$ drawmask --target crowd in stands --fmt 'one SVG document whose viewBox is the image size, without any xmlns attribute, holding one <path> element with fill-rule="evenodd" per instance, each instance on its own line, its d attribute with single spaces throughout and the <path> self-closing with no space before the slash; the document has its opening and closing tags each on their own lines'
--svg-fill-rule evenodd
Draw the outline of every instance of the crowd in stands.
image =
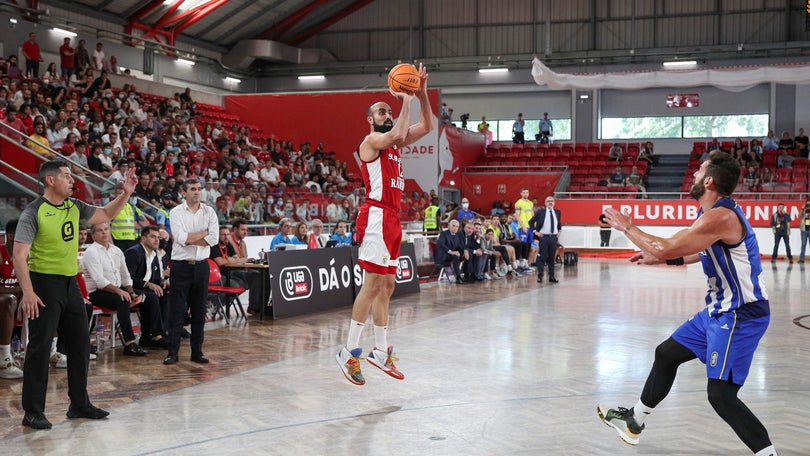
<svg viewBox="0 0 810 456">
<path fill-rule="evenodd" d="M 348 172 L 346 162 L 336 159 L 335 152 L 326 150 L 323 143 L 304 142 L 296 146 L 228 114 L 221 107 L 194 102 L 189 88 L 168 98 L 139 92 L 135 81 L 114 88 L 107 75 L 119 71 L 114 55 L 107 60 L 101 42 L 90 53 L 81 39 L 74 49 L 68 37 L 60 48 L 60 72 L 53 61 L 40 73 L 37 63 L 41 60 L 34 32 L 26 45 L 25 67 L 21 68 L 16 54 L 0 60 L 0 131 L 49 159 L 66 157 L 77 176 L 86 177 L 109 195 L 116 181 L 122 181 L 127 169 L 136 168 L 141 183 L 137 193 L 140 209 L 154 217 L 159 209 L 182 201 L 178 188 L 185 179 L 197 178 L 204 184 L 206 202 L 216 208 L 221 221 L 236 217 L 246 218 L 250 223 L 277 223 L 282 217 L 307 222 L 318 216 L 333 224 L 341 220 L 352 220 L 365 197 L 360 178 Z M 426 194 L 403 194 L 403 220 L 419 219 L 430 198 Z M 18 132 L 28 135 L 26 140 Z"/>
<path fill-rule="evenodd" d="M 770 130 L 764 139 L 752 138 L 749 142 L 737 137 L 733 142 L 720 141 L 716 138 L 707 143 L 699 142 L 694 143 L 686 179 L 681 190 L 692 184 L 692 175 L 702 161 L 707 158 L 709 153 L 716 150 L 725 152 L 734 156 L 740 164 L 742 171 L 739 190 L 745 192 L 758 192 L 769 191 L 802 193 L 808 191 L 808 157 L 810 140 L 801 127 L 797 134 L 793 137 L 785 130 L 779 139 L 774 131 Z"/>
</svg>

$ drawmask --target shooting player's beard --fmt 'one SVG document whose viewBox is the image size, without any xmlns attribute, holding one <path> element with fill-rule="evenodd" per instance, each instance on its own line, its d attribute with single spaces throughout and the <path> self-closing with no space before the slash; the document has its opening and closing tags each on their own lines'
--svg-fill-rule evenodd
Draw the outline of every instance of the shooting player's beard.
<svg viewBox="0 0 810 456">
<path fill-rule="evenodd" d="M 393 124 L 386 124 L 388 123 L 379 124 L 373 123 L 373 127 L 375 132 L 384 133 L 386 133 L 392 130 L 393 126 Z"/>
<path fill-rule="evenodd" d="M 690 194 L 694 199 L 699 201 L 700 199 L 704 194 L 706 190 L 705 186 L 701 183 L 695 182 L 690 190 Z"/>
</svg>

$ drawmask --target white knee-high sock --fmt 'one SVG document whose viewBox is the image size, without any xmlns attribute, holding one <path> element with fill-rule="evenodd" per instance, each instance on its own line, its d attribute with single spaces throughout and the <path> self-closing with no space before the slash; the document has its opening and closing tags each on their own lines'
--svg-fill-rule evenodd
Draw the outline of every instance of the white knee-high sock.
<svg viewBox="0 0 810 456">
<path fill-rule="evenodd" d="M 53 337 L 52 341 L 51 352 L 50 351 L 51 355 L 52 355 L 56 353 L 57 339 L 58 339 L 57 337 Z"/>
<path fill-rule="evenodd" d="M 359 341 L 363 330 L 365 325 L 364 323 L 359 321 L 351 320 L 350 325 L 348 338 L 346 346 L 347 350 L 352 350 L 359 347 Z"/>
<path fill-rule="evenodd" d="M 0 345 L 0 362 L 6 359 L 7 358 L 11 358 L 11 346 L 9 345 Z"/>
<path fill-rule="evenodd" d="M 640 425 L 643 425 L 646 418 L 654 409 L 654 407 L 649 407 L 643 404 L 640 399 L 633 408 L 635 421 Z"/>
<path fill-rule="evenodd" d="M 374 325 L 374 329 L 375 347 L 386 352 L 388 348 L 387 339 L 387 326 L 380 326 Z"/>
</svg>

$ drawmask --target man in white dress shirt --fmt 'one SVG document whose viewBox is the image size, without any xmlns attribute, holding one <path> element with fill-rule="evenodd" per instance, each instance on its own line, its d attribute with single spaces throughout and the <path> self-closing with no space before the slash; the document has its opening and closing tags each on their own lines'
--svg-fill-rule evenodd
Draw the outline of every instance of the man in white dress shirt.
<svg viewBox="0 0 810 456">
<path fill-rule="evenodd" d="M 125 344 L 123 354 L 129 356 L 143 356 L 147 354 L 136 342 L 131 320 L 131 307 L 142 303 L 142 295 L 135 295 L 131 279 L 122 250 L 113 244 L 111 234 L 109 221 L 94 225 L 91 229 L 91 234 L 94 241 L 86 250 L 82 258 L 82 266 L 89 298 L 93 305 L 116 312 L 122 335 Z M 145 311 L 150 317 L 144 320 L 152 322 L 151 316 L 155 315 L 156 307 Z"/>
<path fill-rule="evenodd" d="M 203 364 L 210 362 L 202 351 L 206 307 L 208 298 L 209 267 L 207 261 L 210 255 L 210 247 L 218 244 L 219 225 L 217 217 L 213 208 L 201 202 L 202 187 L 198 179 L 187 179 L 181 187 L 185 202 L 172 209 L 170 213 L 174 243 L 171 254 L 170 287 L 170 326 L 168 330 L 168 354 L 162 363 L 168 365 L 177 363 L 184 320 L 189 308 L 191 312 L 191 361 Z"/>
</svg>

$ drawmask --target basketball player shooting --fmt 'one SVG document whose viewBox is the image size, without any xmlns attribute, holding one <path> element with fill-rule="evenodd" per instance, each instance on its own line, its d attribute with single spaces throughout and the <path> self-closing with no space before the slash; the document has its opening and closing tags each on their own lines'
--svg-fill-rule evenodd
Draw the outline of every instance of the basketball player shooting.
<svg viewBox="0 0 810 456">
<path fill-rule="evenodd" d="M 370 310 L 373 316 L 375 346 L 366 357 L 367 361 L 392 377 L 402 380 L 404 376 L 394 364 L 393 346 L 387 344 L 387 328 L 390 298 L 393 292 L 402 235 L 399 217 L 400 199 L 405 186 L 399 149 L 415 142 L 435 128 L 427 92 L 428 73 L 420 63 L 418 70 L 421 82 L 415 93 L 390 92 L 403 103 L 397 122 L 394 124 L 392 107 L 381 101 L 374 104 L 368 109 L 366 119 L 369 125 L 369 133 L 363 140 L 358 150 L 361 161 L 361 172 L 367 192 L 366 202 L 361 206 L 356 221 L 359 250 L 359 264 L 365 272 L 364 284 L 353 305 L 347 343 L 335 357 L 345 377 L 356 386 L 365 384 L 359 363 L 362 350 L 359 346 L 360 337 Z M 421 113 L 419 122 L 409 126 L 411 103 L 414 98 L 419 98 Z"/>
</svg>

